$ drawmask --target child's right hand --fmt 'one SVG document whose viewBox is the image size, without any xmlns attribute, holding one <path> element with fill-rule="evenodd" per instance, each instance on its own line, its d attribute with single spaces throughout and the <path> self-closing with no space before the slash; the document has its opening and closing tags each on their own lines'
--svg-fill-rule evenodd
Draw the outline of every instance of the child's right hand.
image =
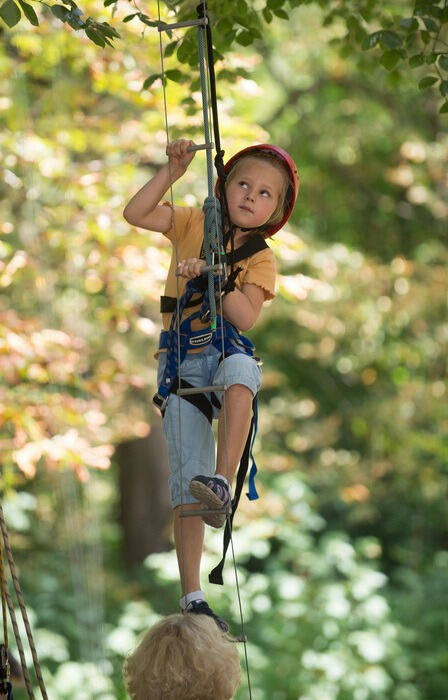
<svg viewBox="0 0 448 700">
<path fill-rule="evenodd" d="M 176 178 L 184 173 L 195 156 L 196 152 L 194 151 L 189 152 L 187 149 L 196 144 L 191 140 L 179 139 L 169 143 L 166 150 L 169 159 L 169 163 L 172 174 Z"/>
</svg>

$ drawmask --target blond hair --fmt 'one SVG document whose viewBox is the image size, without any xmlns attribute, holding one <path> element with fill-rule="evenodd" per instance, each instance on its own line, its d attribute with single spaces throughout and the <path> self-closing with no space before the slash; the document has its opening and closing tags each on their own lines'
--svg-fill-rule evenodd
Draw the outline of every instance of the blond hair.
<svg viewBox="0 0 448 700">
<path fill-rule="evenodd" d="M 206 616 L 189 613 L 172 615 L 162 620 L 146 632 L 140 643 L 125 661 L 123 671 L 127 692 L 133 700 L 232 700 L 241 680 L 241 672 L 239 655 L 235 645 L 219 629 L 214 620 Z"/>
<path fill-rule="evenodd" d="M 266 162 L 270 165 L 278 170 L 283 177 L 282 180 L 283 184 L 282 189 L 279 195 L 277 206 L 266 223 L 260 229 L 260 233 L 270 226 L 275 225 L 281 221 L 286 210 L 287 204 L 287 195 L 289 191 L 291 183 L 291 178 L 286 168 L 275 154 L 271 154 L 260 150 L 259 152 L 255 151 L 246 154 L 237 159 L 227 175 L 226 182 L 226 188 L 237 175 L 239 168 L 246 160 L 255 159 Z M 253 234 L 259 231 L 254 229 Z"/>
</svg>

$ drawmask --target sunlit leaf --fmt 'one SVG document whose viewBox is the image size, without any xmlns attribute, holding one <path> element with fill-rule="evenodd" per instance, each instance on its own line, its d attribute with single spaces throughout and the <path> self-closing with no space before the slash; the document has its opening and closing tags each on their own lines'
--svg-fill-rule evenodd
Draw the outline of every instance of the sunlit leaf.
<svg viewBox="0 0 448 700">
<path fill-rule="evenodd" d="M 380 61 L 388 70 L 392 70 L 397 64 L 400 60 L 401 56 L 399 51 L 394 49 L 384 53 L 381 57 Z"/>
<path fill-rule="evenodd" d="M 438 76 L 428 76 L 419 81 L 418 85 L 419 89 L 424 89 L 428 88 L 432 86 L 437 82 L 439 81 L 439 80 Z"/>
<path fill-rule="evenodd" d="M 281 9 L 274 9 L 273 12 L 275 16 L 285 20 L 289 20 L 289 16 L 287 12 L 285 10 Z"/>
<path fill-rule="evenodd" d="M 171 69 L 166 71 L 165 70 L 165 74 L 166 78 L 174 82 L 178 83 L 182 83 L 187 81 L 188 79 L 188 75 L 187 77 L 186 72 L 178 69 Z"/>
<path fill-rule="evenodd" d="M 411 56 L 409 60 L 409 64 L 411 68 L 419 67 L 419 66 L 423 65 L 424 61 L 424 54 L 423 55 L 422 53 Z"/>
<path fill-rule="evenodd" d="M 407 17 L 409 18 L 405 18 L 401 19 L 399 24 L 400 26 L 408 31 L 413 31 L 417 29 L 418 29 L 418 22 L 416 18 L 414 17 Z"/>
<path fill-rule="evenodd" d="M 439 24 L 431 18 L 429 17 L 422 17 L 423 21 L 428 30 L 434 32 L 438 32 L 440 28 L 440 24 Z"/>
<path fill-rule="evenodd" d="M 106 41 L 99 31 L 91 27 L 86 27 L 85 32 L 89 39 L 95 43 L 97 45 L 101 47 L 105 47 Z"/>
<path fill-rule="evenodd" d="M 441 95 L 446 97 L 447 95 L 448 97 L 448 80 L 442 80 L 440 83 L 439 88 Z"/>
<path fill-rule="evenodd" d="M 25 15 L 29 21 L 33 26 L 38 26 L 39 24 L 38 18 L 34 9 L 31 5 L 23 0 L 19 0 L 20 5 Z"/>
<path fill-rule="evenodd" d="M 364 38 L 361 44 L 362 49 L 365 50 L 371 49 L 377 45 L 380 39 L 380 33 L 381 32 L 377 31 L 370 34 Z"/>
<path fill-rule="evenodd" d="M 379 32 L 380 36 L 380 42 L 386 47 L 390 49 L 395 49 L 402 45 L 402 40 L 400 36 L 396 32 L 389 30 L 382 30 Z"/>
<path fill-rule="evenodd" d="M 0 16 L 7 25 L 8 27 L 12 28 L 20 21 L 21 15 L 20 9 L 14 1 L 15 0 L 7 0 L 0 6 Z"/>
<path fill-rule="evenodd" d="M 51 7 L 51 11 L 55 17 L 56 17 L 64 22 L 66 21 L 69 13 L 68 9 L 62 5 L 52 5 Z"/>
<path fill-rule="evenodd" d="M 265 7 L 264 9 L 263 7 L 262 13 L 264 18 L 267 23 L 271 23 L 273 19 L 273 15 L 269 8 Z"/>
<path fill-rule="evenodd" d="M 172 56 L 175 51 L 178 45 L 178 41 L 173 41 L 175 42 L 172 42 L 166 46 L 164 52 L 164 56 L 167 57 Z"/>
<path fill-rule="evenodd" d="M 236 42 L 243 46 L 248 46 L 251 44 L 253 40 L 253 36 L 251 32 L 247 31 L 243 31 L 239 33 L 238 33 L 236 37 Z"/>
</svg>

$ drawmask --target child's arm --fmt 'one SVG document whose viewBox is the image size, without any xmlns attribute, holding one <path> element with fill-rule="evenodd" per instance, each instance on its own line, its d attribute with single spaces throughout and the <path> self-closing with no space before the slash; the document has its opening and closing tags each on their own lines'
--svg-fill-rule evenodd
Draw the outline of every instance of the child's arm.
<svg viewBox="0 0 448 700">
<path fill-rule="evenodd" d="M 237 289 L 225 295 L 222 300 L 223 310 L 224 317 L 228 320 L 240 330 L 245 331 L 249 330 L 256 322 L 260 314 L 265 298 L 264 290 L 260 286 L 250 283 L 244 283 L 241 290 Z M 197 258 L 192 258 L 178 263 L 176 274 L 189 279 L 199 276 L 201 273 L 201 268 L 205 265 L 205 261 Z"/>
<path fill-rule="evenodd" d="M 261 312 L 265 297 L 263 289 L 256 284 L 248 283 L 244 283 L 241 290 L 236 289 L 224 296 L 222 301 L 224 317 L 243 332 L 248 330 L 254 326 Z"/>
<path fill-rule="evenodd" d="M 195 152 L 187 152 L 188 146 L 193 146 L 195 142 L 181 139 L 170 143 L 167 148 L 168 163 L 162 167 L 158 173 L 135 194 L 124 209 L 123 216 L 130 224 L 153 231 L 165 233 L 172 227 L 172 208 L 159 204 L 169 187 L 184 174 L 195 155 Z"/>
</svg>

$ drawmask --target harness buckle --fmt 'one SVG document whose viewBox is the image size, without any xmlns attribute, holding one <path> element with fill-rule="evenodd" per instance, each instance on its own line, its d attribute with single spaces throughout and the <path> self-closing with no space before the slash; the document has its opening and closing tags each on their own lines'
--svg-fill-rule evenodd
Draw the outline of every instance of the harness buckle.
<svg viewBox="0 0 448 700">
<path fill-rule="evenodd" d="M 160 393 L 156 393 L 153 397 L 152 402 L 158 407 L 162 414 L 163 416 L 164 411 L 165 411 L 169 396 L 163 397 Z"/>
<path fill-rule="evenodd" d="M 211 318 L 210 309 L 207 309 L 200 317 L 200 319 L 201 323 L 206 324 L 210 322 L 210 316 Z"/>
</svg>

